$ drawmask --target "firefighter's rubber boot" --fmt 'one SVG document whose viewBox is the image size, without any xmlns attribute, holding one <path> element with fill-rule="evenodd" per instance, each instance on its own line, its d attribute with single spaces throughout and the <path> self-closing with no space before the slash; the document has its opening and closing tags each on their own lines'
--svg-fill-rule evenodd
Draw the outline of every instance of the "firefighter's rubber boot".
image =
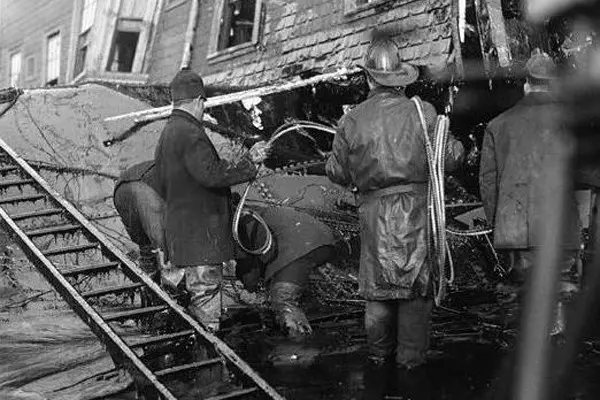
<svg viewBox="0 0 600 400">
<path fill-rule="evenodd" d="M 282 281 L 273 281 L 270 286 L 270 301 L 271 309 L 274 311 L 277 324 L 286 332 L 288 336 L 296 338 L 312 334 L 312 328 L 304 312 L 300 306 L 300 302 L 302 287 L 294 283 Z"/>
</svg>

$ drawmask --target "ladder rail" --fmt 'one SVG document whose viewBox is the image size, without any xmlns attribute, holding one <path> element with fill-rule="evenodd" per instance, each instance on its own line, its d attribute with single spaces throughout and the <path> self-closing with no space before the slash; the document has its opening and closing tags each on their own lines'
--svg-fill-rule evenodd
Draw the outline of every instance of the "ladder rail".
<svg viewBox="0 0 600 400">
<path fill-rule="evenodd" d="M 178 400 L 141 361 L 135 353 L 86 301 L 78 292 L 61 274 L 57 269 L 41 252 L 14 221 L 10 217 L 4 209 L 0 207 L 1 225 L 9 232 L 13 232 L 24 251 L 35 264 L 38 269 L 66 301 L 84 321 L 96 335 L 104 339 L 103 342 L 113 347 L 117 347 L 119 351 L 126 355 L 128 359 L 122 359 L 136 369 L 139 374 L 156 388 L 165 399 L 172 400 Z"/>
<path fill-rule="evenodd" d="M 33 168 L 9 146 L 5 141 L 0 138 L 0 149 L 6 153 L 18 166 L 34 180 L 38 186 L 64 208 L 76 221 L 82 225 L 82 229 L 99 241 L 102 247 L 116 257 L 121 264 L 122 270 L 129 278 L 143 283 L 180 318 L 190 325 L 200 338 L 208 342 L 241 373 L 251 379 L 266 395 L 275 400 L 286 400 L 273 388 L 224 342 L 210 332 L 194 319 L 178 304 L 169 296 L 150 278 L 118 248 L 105 237 L 78 209 L 65 199 L 42 178 L 37 171 Z M 53 266 L 51 277 L 53 281 L 59 284 L 69 284 Z M 35 257 L 42 257 L 46 264 L 52 264 L 21 231 L 22 236 L 33 246 Z M 2 210 L 3 221 L 7 223 L 6 217 L 10 221 L 9 226 L 20 230 L 16 224 L 10 218 L 7 213 Z M 135 355 L 128 347 L 128 354 Z M 93 311 L 88 305 L 84 310 L 89 309 Z M 59 281 L 54 272 L 61 278 Z M 83 300 L 78 293 L 77 298 Z M 96 314 L 101 320 L 100 316 Z"/>
</svg>

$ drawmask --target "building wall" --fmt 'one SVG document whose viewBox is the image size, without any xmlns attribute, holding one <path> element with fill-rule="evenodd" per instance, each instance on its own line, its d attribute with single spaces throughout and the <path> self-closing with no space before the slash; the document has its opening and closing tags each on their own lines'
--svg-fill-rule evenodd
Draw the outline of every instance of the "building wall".
<svg viewBox="0 0 600 400">
<path fill-rule="evenodd" d="M 344 67 L 351 67 L 361 60 L 370 38 L 371 29 L 375 27 L 402 33 L 395 36 L 401 46 L 404 59 L 421 65 L 428 64 L 439 66 L 450 62 L 453 17 L 452 0 L 380 0 L 373 6 L 351 15 L 345 14 L 344 0 L 319 0 L 285 1 L 263 0 L 262 5 L 263 18 L 258 43 L 250 48 L 227 56 L 208 57 L 215 9 L 219 0 L 200 1 L 200 10 L 193 50 L 191 67 L 205 76 L 207 83 L 234 85 L 258 85 L 293 76 L 301 72 L 311 70 L 321 73 Z M 156 82 L 168 82 L 167 76 L 157 73 L 160 67 L 150 74 L 150 80 Z M 161 41 L 172 40 L 171 34 L 161 34 Z M 179 47 L 183 45 L 183 39 L 175 41 Z M 154 62 L 162 63 L 160 55 Z"/>
<path fill-rule="evenodd" d="M 39 87 L 45 85 L 46 61 L 46 37 L 54 32 L 60 31 L 61 39 L 61 55 L 59 84 L 65 83 L 73 6 L 73 0 L 0 0 L 0 88 L 9 86 L 9 69 L 10 55 L 20 48 L 22 55 L 22 61 L 20 87 Z M 27 60 L 30 55 L 34 57 L 35 66 L 34 75 L 27 77 Z"/>
<path fill-rule="evenodd" d="M 189 12 L 191 4 L 191 0 L 171 0 L 170 4 L 165 4 L 164 9 L 161 15 L 158 23 L 156 36 L 153 48 L 151 50 L 149 70 L 150 79 L 155 82 L 169 82 L 180 68 L 183 54 L 185 34 L 188 22 Z"/>
</svg>

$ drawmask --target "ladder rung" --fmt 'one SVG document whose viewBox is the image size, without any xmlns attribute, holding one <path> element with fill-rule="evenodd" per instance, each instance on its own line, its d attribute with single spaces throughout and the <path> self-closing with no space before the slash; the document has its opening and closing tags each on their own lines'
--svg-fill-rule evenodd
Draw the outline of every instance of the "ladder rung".
<svg viewBox="0 0 600 400">
<path fill-rule="evenodd" d="M 62 225 L 32 230 L 23 232 L 27 235 L 31 237 L 36 236 L 41 236 L 45 235 L 62 233 L 71 232 L 82 228 L 82 226 L 77 224 L 65 224 L 67 225 Z"/>
<path fill-rule="evenodd" d="M 251 394 L 257 391 L 259 389 L 255 387 L 254 388 L 242 389 L 236 391 L 215 396 L 205 399 L 207 400 L 224 400 L 236 398 Z"/>
<path fill-rule="evenodd" d="M 48 209 L 40 210 L 18 214 L 11 216 L 11 219 L 15 220 L 21 220 L 29 218 L 45 216 L 57 215 L 63 213 L 63 209 L 57 208 L 51 208 L 53 209 Z"/>
<path fill-rule="evenodd" d="M 205 368 L 216 364 L 220 364 L 224 361 L 220 358 L 215 358 L 206 360 L 173 367 L 157 371 L 153 373 L 159 377 L 163 377 L 171 374 L 178 373 L 191 370 Z"/>
<path fill-rule="evenodd" d="M 108 263 L 98 264 L 73 268 L 69 269 L 61 270 L 62 276 L 70 276 L 82 274 L 93 273 L 99 273 L 111 270 L 116 268 L 121 264 L 117 262 L 110 262 Z"/>
<path fill-rule="evenodd" d="M 4 166 L 0 167 L 0 173 L 8 172 L 16 170 L 18 170 L 18 167 L 16 166 Z"/>
<path fill-rule="evenodd" d="M 82 296 L 85 298 L 97 297 L 102 296 L 108 294 L 115 294 L 137 289 L 145 285 L 142 283 L 132 283 L 125 285 L 121 286 L 117 286 L 100 289 L 95 290 L 83 293 Z"/>
<path fill-rule="evenodd" d="M 26 201 L 33 201 L 41 199 L 45 197 L 47 197 L 43 194 L 32 194 L 34 195 L 29 195 L 19 196 L 4 198 L 0 198 L 0 204 L 4 204 L 21 202 Z"/>
<path fill-rule="evenodd" d="M 102 317 L 107 321 L 112 321 L 123 320 L 132 318 L 137 317 L 141 317 L 150 314 L 159 313 L 157 312 L 163 311 L 168 308 L 165 304 L 161 306 L 156 306 L 143 308 L 139 308 L 131 310 L 124 311 L 107 314 Z"/>
<path fill-rule="evenodd" d="M 62 254 L 88 250 L 95 249 L 99 248 L 99 244 L 95 243 L 90 244 L 78 245 L 64 247 L 48 250 L 41 252 L 46 256 L 58 255 Z"/>
<path fill-rule="evenodd" d="M 0 181 L 0 188 L 5 188 L 5 187 L 22 185 L 35 183 L 36 182 L 32 179 L 14 179 L 16 180 Z"/>
<path fill-rule="evenodd" d="M 153 344 L 175 340 L 183 338 L 188 337 L 194 334 L 194 330 L 187 330 L 179 332 L 150 337 L 145 339 L 140 340 L 130 345 L 133 348 L 137 348 Z"/>
</svg>

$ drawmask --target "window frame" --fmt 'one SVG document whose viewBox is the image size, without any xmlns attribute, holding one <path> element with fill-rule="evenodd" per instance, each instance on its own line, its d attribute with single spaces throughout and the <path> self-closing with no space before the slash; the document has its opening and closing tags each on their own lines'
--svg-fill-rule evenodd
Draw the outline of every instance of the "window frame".
<svg viewBox="0 0 600 400">
<path fill-rule="evenodd" d="M 216 62 L 235 57 L 248 53 L 256 49 L 259 42 L 262 29 L 262 12 L 263 0 L 256 0 L 252 34 L 252 38 L 250 41 L 220 50 L 218 50 L 218 45 L 220 33 L 222 16 L 225 8 L 225 0 L 215 0 L 215 4 L 211 32 L 211 38 L 209 44 L 207 59 L 210 62 Z"/>
<path fill-rule="evenodd" d="M 164 11 L 168 11 L 186 3 L 189 0 L 171 0 L 169 3 L 169 0 L 165 0 L 165 2 Z M 193 0 L 195 1 L 197 0 Z"/>
<path fill-rule="evenodd" d="M 61 73 L 62 41 L 62 37 L 61 30 L 57 29 L 49 32 L 45 35 L 44 56 L 43 83 L 44 85 L 56 78 L 58 83 L 59 81 L 60 83 Z M 56 61 L 58 62 L 58 75 L 50 79 L 49 75 L 50 67 L 49 63 L 50 61 L 50 40 L 55 37 L 59 38 L 58 39 L 58 53 Z"/>
<path fill-rule="evenodd" d="M 8 59 L 8 83 L 9 87 L 18 87 L 21 83 L 22 79 L 23 65 L 23 54 L 21 49 L 17 48 L 12 50 L 9 54 Z M 16 77 L 16 82 L 13 83 L 13 57 L 19 55 L 19 71 Z"/>
</svg>

